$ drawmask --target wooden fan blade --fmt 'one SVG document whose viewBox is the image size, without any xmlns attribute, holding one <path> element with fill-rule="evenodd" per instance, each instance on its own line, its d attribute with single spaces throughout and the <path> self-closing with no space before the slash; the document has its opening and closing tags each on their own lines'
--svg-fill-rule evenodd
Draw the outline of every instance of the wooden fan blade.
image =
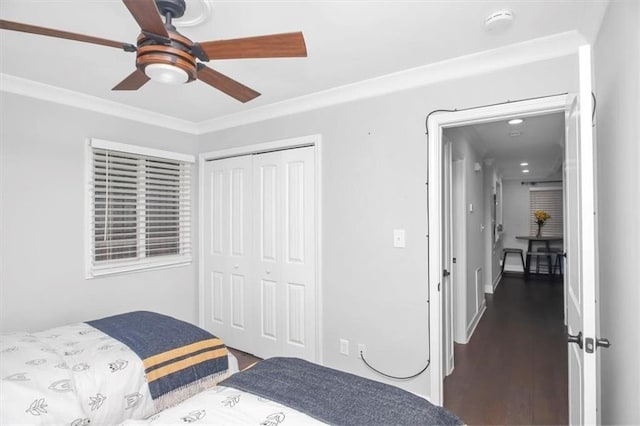
<svg viewBox="0 0 640 426">
<path fill-rule="evenodd" d="M 294 32 L 236 39 L 211 41 L 199 43 L 203 50 L 210 59 L 264 58 L 285 57 L 307 57 L 306 46 L 302 32 Z"/>
<path fill-rule="evenodd" d="M 136 70 L 115 86 L 112 90 L 137 90 L 151 79 L 143 72 L 137 69 Z"/>
<path fill-rule="evenodd" d="M 212 69 L 201 64 L 199 64 L 197 73 L 198 79 L 225 93 L 241 102 L 245 103 L 261 95 L 252 89 Z"/>
<path fill-rule="evenodd" d="M 43 27 L 4 20 L 0 20 L 0 29 L 2 29 L 35 34 L 42 35 L 51 37 L 60 38 L 89 43 L 129 50 L 128 47 L 132 47 L 135 52 L 135 47 L 127 43 L 120 42 L 96 37 L 64 31 Z"/>
<path fill-rule="evenodd" d="M 122 0 L 131 13 L 143 32 L 154 34 L 167 38 L 170 38 L 158 10 L 154 0 Z"/>
</svg>

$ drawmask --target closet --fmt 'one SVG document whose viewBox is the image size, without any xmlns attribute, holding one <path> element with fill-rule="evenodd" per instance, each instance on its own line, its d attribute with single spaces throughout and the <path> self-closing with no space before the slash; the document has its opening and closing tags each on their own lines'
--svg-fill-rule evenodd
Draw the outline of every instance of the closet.
<svg viewBox="0 0 640 426">
<path fill-rule="evenodd" d="M 204 239 L 204 293 L 205 327 L 225 341 L 227 345 L 264 358 L 274 356 L 293 356 L 311 360 L 316 360 L 316 329 L 317 325 L 315 269 L 315 229 L 316 225 L 314 147 L 306 147 L 206 161 L 204 169 L 204 227 L 202 235 Z"/>
</svg>

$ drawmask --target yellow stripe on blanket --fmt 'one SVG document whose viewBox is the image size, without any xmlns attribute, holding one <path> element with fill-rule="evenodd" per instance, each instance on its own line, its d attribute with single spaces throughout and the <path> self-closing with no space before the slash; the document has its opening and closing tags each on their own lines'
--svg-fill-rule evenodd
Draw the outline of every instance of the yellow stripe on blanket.
<svg viewBox="0 0 640 426">
<path fill-rule="evenodd" d="M 208 339 L 180 347 L 149 357 L 143 360 L 145 369 L 148 369 L 154 366 L 176 358 L 190 354 L 207 348 L 211 348 L 222 345 L 224 343 L 218 338 L 211 338 L 213 339 Z"/>
<path fill-rule="evenodd" d="M 168 375 L 205 361 L 225 356 L 227 356 L 227 350 L 226 347 L 211 351 L 204 352 L 194 356 L 188 357 L 149 372 L 146 375 L 149 383 Z"/>
</svg>

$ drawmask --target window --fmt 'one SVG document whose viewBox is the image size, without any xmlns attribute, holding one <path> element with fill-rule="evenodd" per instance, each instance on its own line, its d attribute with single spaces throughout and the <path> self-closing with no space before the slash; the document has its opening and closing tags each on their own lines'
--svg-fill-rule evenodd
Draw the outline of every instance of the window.
<svg viewBox="0 0 640 426">
<path fill-rule="evenodd" d="M 538 210 L 544 210 L 552 217 L 544 223 L 542 229 L 542 235 L 547 236 L 559 236 L 563 235 L 563 228 L 564 224 L 563 215 L 563 191 L 559 188 L 531 188 L 529 193 L 530 195 L 530 235 L 536 235 L 538 227 L 533 213 Z"/>
<path fill-rule="evenodd" d="M 182 264 L 191 262 L 191 172 L 193 157 L 185 155 L 92 139 L 90 143 L 89 164 L 90 171 L 88 204 L 90 225 L 88 231 L 89 236 L 88 273 L 89 277 Z"/>
</svg>

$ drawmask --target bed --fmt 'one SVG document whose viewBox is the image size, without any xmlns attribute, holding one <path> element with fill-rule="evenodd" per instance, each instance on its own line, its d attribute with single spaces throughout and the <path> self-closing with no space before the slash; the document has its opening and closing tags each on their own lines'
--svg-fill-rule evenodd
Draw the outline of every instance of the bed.
<svg viewBox="0 0 640 426">
<path fill-rule="evenodd" d="M 138 311 L 32 333 L 23 332 L 0 335 L 0 424 L 66 424 L 74 426 L 93 424 L 252 424 L 270 426 L 285 424 L 439 424 L 463 424 L 460 419 L 443 408 L 435 406 L 424 399 L 395 387 L 293 358 L 273 358 L 262 361 L 243 372 L 238 372 L 237 361 L 218 337 L 188 323 L 158 313 Z"/>
</svg>

